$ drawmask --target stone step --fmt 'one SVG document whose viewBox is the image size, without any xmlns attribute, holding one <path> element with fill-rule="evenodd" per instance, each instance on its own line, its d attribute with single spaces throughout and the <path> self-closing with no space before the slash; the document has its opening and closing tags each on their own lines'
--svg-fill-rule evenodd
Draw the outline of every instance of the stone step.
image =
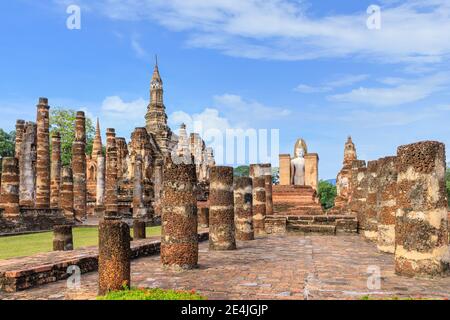
<svg viewBox="0 0 450 320">
<path fill-rule="evenodd" d="M 288 231 L 298 232 L 305 233 L 311 233 L 328 234 L 332 235 L 336 234 L 336 227 L 335 225 L 331 225 L 313 224 L 306 225 L 295 223 L 289 223 L 287 227 Z"/>
</svg>

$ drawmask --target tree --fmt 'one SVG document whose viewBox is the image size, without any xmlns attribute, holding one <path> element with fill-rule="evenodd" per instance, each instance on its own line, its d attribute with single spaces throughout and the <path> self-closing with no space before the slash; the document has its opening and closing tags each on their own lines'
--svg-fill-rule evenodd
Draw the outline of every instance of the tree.
<svg viewBox="0 0 450 320">
<path fill-rule="evenodd" d="M 2 166 L 1 162 L 2 162 L 3 157 L 14 157 L 15 153 L 15 130 L 10 133 L 5 132 L 3 129 L 0 129 L 0 171 L 1 173 Z"/>
<path fill-rule="evenodd" d="M 240 166 L 235 168 L 234 169 L 234 175 L 238 177 L 248 177 L 249 175 L 249 166 Z"/>
<path fill-rule="evenodd" d="M 329 209 L 335 206 L 334 205 L 335 198 L 337 194 L 337 188 L 329 182 L 321 180 L 319 183 L 318 192 L 319 199 L 321 204 L 324 209 Z"/>
<path fill-rule="evenodd" d="M 50 116 L 50 130 L 51 134 L 55 132 L 59 132 L 61 136 L 61 149 L 62 165 L 69 165 L 71 161 L 72 157 L 72 145 L 75 139 L 75 129 L 76 111 L 71 109 L 57 108 L 51 109 Z M 87 142 L 86 149 L 86 153 L 89 154 L 92 152 L 93 139 L 95 134 L 95 129 L 92 120 L 86 116 L 86 138 Z"/>
</svg>

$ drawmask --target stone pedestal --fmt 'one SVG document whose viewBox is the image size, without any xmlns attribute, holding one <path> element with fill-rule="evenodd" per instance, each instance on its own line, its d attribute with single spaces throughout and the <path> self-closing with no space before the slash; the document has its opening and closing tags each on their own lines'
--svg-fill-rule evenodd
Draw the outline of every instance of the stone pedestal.
<svg viewBox="0 0 450 320">
<path fill-rule="evenodd" d="M 231 167 L 216 166 L 211 168 L 210 179 L 210 197 L 209 195 L 210 207 L 209 246 L 210 250 L 236 250 L 235 232 L 234 211 L 233 178 L 233 168 Z"/>
<path fill-rule="evenodd" d="M 124 222 L 114 219 L 105 219 L 99 223 L 99 265 L 98 269 L 99 277 L 99 295 L 104 295 L 110 291 L 115 291 L 122 290 L 126 287 L 130 287 L 131 278 L 130 265 L 130 257 L 131 253 L 130 244 L 130 230 L 128 225 Z"/>
<path fill-rule="evenodd" d="M 291 172 L 291 156 L 288 154 L 280 154 L 279 157 L 279 179 L 280 185 L 291 185 L 291 176 L 290 178 Z"/>
<path fill-rule="evenodd" d="M 391 253 L 395 253 L 395 225 L 397 205 L 397 178 L 396 157 L 387 157 L 378 160 L 379 166 L 377 176 L 379 186 L 378 191 L 377 209 L 378 231 L 378 239 L 377 248 L 382 252 Z"/>
<path fill-rule="evenodd" d="M 133 239 L 136 240 L 142 239 L 146 239 L 146 225 L 145 221 L 141 220 L 134 220 L 133 223 Z"/>
<path fill-rule="evenodd" d="M 52 135 L 52 146 L 51 169 L 51 178 L 50 201 L 50 207 L 53 209 L 57 209 L 59 206 L 59 202 L 61 182 L 61 137 L 58 131 Z"/>
<path fill-rule="evenodd" d="M 367 195 L 365 215 L 364 223 L 363 228 L 363 234 L 365 238 L 371 241 L 376 242 L 378 241 L 378 233 L 377 210 L 377 199 L 379 190 L 378 189 L 378 180 L 377 173 L 378 175 L 379 166 L 378 161 L 369 161 L 367 168 Z"/>
<path fill-rule="evenodd" d="M 196 174 L 196 169 L 194 164 L 173 164 L 170 158 L 166 158 L 166 163 L 164 168 L 163 179 L 162 216 L 161 259 L 162 264 L 166 267 L 177 269 L 191 269 L 196 267 L 198 263 L 198 235 L 196 195 L 195 189 L 197 181 Z"/>
<path fill-rule="evenodd" d="M 199 208 L 198 219 L 198 225 L 203 228 L 208 228 L 209 226 L 209 208 L 205 207 L 201 207 L 203 208 Z"/>
<path fill-rule="evenodd" d="M 265 179 L 264 177 L 257 177 L 253 179 L 253 201 L 252 205 L 253 215 L 253 221 L 254 231 L 256 235 L 265 234 L 266 205 Z"/>
<path fill-rule="evenodd" d="M 4 209 L 3 213 L 3 217 L 7 219 L 16 219 L 20 216 L 19 197 L 19 164 L 17 158 L 10 158 L 6 157 L 2 159 L 1 189 L 0 196 L 0 206 Z"/>
<path fill-rule="evenodd" d="M 37 148 L 36 173 L 36 196 L 35 207 L 39 209 L 46 209 L 50 208 L 50 165 L 49 132 L 49 111 L 48 100 L 45 98 L 40 98 L 37 107 L 37 140 L 36 144 Z"/>
<path fill-rule="evenodd" d="M 53 241 L 53 251 L 69 251 L 74 249 L 73 245 L 73 241 L 72 226 L 62 225 L 60 226 L 54 226 L 53 230 L 54 234 Z"/>
<path fill-rule="evenodd" d="M 397 197 L 396 230 L 395 270 L 397 274 L 408 276 L 435 276 L 448 275 L 449 271 L 448 220 L 447 203 L 445 180 L 446 163 L 445 158 L 445 147 L 443 143 L 431 141 L 426 141 L 398 147 L 397 155 L 397 168 L 398 172 L 397 185 Z"/>
<path fill-rule="evenodd" d="M 61 189 L 59 203 L 59 207 L 63 210 L 64 214 L 67 218 L 74 219 L 74 210 L 73 181 L 72 169 L 69 167 L 62 167 L 62 176 Z"/>
<path fill-rule="evenodd" d="M 254 239 L 253 217 L 252 208 L 252 178 L 246 177 L 241 177 L 239 178 L 235 178 L 234 185 L 234 205 L 235 215 L 236 237 L 237 240 L 246 241 Z"/>
</svg>

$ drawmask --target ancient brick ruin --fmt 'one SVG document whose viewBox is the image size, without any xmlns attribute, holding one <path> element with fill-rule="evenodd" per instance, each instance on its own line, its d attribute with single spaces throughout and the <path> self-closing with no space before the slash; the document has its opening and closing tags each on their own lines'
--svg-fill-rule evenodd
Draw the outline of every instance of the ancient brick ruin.
<svg viewBox="0 0 450 320">
<path fill-rule="evenodd" d="M 246 241 L 254 239 L 253 214 L 252 205 L 253 201 L 252 182 L 252 178 L 246 177 L 235 178 L 234 185 L 234 206 L 235 214 L 236 238 L 237 240 Z"/>
</svg>

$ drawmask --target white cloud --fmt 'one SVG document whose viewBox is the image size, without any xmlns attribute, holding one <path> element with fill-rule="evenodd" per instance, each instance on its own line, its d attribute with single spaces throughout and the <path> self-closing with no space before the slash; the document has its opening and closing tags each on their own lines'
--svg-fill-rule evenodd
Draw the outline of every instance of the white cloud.
<svg viewBox="0 0 450 320">
<path fill-rule="evenodd" d="M 109 96 L 104 99 L 101 109 L 104 114 L 113 117 L 119 117 L 124 120 L 131 119 L 142 118 L 146 111 L 148 103 L 144 99 L 140 98 L 136 100 L 129 102 L 123 101 L 121 97 L 117 96 Z"/>
<path fill-rule="evenodd" d="M 362 81 L 366 80 L 369 76 L 365 74 L 358 75 L 342 75 L 337 77 L 336 80 L 329 81 L 320 86 L 314 87 L 309 85 L 303 84 L 298 85 L 294 90 L 294 91 L 307 94 L 312 93 L 322 93 L 331 91 L 337 88 L 350 86 L 356 83 L 362 82 Z"/>
<path fill-rule="evenodd" d="M 133 35 L 131 39 L 131 46 L 137 57 L 142 58 L 144 58 L 148 56 L 147 52 L 146 51 L 142 46 L 137 35 Z"/>
<path fill-rule="evenodd" d="M 228 55 L 252 58 L 268 59 L 299 60 L 329 57 L 355 57 L 386 62 L 420 63 L 427 64 L 446 60 L 450 54 L 450 42 L 447 37 L 450 32 L 450 6 L 447 0 L 416 0 L 385 2 L 382 7 L 382 29 L 375 31 L 366 29 L 367 9 L 361 5 L 361 9 L 355 12 L 318 17 L 308 12 L 308 5 L 313 6 L 312 2 L 281 0 L 145 0 L 123 1 L 99 0 L 93 4 L 89 1 L 84 3 L 110 18 L 130 21 L 147 20 L 154 21 L 171 30 L 188 32 L 188 42 L 191 46 L 217 49 Z"/>
<path fill-rule="evenodd" d="M 331 101 L 345 103 L 361 104 L 384 107 L 389 106 L 393 106 L 406 104 L 422 100 L 428 97 L 434 93 L 438 92 L 448 87 L 449 75 L 437 74 L 432 76 L 414 80 L 393 78 L 384 79 L 382 82 L 392 86 L 386 87 L 367 88 L 362 87 L 343 94 L 338 94 L 327 97 Z"/>
</svg>

